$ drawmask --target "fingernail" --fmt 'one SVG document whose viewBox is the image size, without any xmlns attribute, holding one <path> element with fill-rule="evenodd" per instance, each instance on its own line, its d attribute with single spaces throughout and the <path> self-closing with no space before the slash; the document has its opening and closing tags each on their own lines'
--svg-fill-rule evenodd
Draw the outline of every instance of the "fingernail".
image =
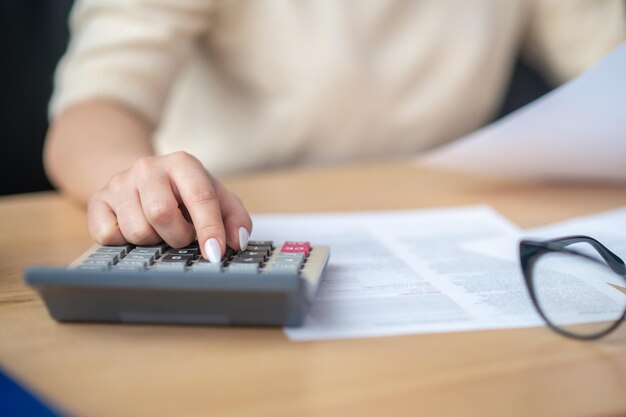
<svg viewBox="0 0 626 417">
<path fill-rule="evenodd" d="M 213 263 L 219 263 L 221 260 L 221 249 L 220 244 L 218 240 L 214 238 L 211 238 L 206 241 L 205 246 L 205 251 L 207 255 L 210 262 Z"/>
<path fill-rule="evenodd" d="M 249 238 L 249 232 L 244 227 L 240 227 L 239 230 L 239 236 L 240 250 L 244 251 L 247 247 Z"/>
</svg>

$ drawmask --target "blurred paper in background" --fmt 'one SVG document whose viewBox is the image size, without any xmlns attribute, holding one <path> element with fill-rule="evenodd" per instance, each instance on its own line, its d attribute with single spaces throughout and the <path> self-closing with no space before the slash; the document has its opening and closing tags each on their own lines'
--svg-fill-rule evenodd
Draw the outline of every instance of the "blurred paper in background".
<svg viewBox="0 0 626 417">
<path fill-rule="evenodd" d="M 427 166 L 492 176 L 529 179 L 540 178 L 567 180 L 594 180 L 626 181 L 626 43 L 624 43 L 604 59 L 582 75 L 530 104 L 500 120 L 450 144 L 419 157 L 418 163 Z"/>
</svg>

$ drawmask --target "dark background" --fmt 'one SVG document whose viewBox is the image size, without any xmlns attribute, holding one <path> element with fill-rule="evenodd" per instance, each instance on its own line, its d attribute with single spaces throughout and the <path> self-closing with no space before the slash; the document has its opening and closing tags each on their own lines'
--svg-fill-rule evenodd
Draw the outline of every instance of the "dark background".
<svg viewBox="0 0 626 417">
<path fill-rule="evenodd" d="M 52 188 L 44 175 L 41 153 L 43 141 L 47 127 L 47 102 L 52 90 L 52 75 L 57 62 L 65 49 L 68 37 L 67 18 L 72 2 L 68 0 L 0 0 L 0 39 L 3 58 L 0 68 L 1 92 L 0 97 L 0 133 L 2 144 L 0 156 L 0 195 L 49 189 Z"/>
<path fill-rule="evenodd" d="M 72 4 L 72 0 L 0 0 L 0 40 L 4 59 L 0 67 L 1 92 L 0 129 L 2 144 L 0 155 L 0 195 L 46 190 L 53 188 L 45 177 L 42 164 L 42 147 L 47 127 L 47 104 L 51 93 L 54 68 L 65 49 L 68 38 L 67 18 Z M 507 94 L 498 117 L 503 115 L 533 100 L 548 91 L 548 86 L 540 76 L 521 62 L 517 62 L 514 74 Z"/>
</svg>

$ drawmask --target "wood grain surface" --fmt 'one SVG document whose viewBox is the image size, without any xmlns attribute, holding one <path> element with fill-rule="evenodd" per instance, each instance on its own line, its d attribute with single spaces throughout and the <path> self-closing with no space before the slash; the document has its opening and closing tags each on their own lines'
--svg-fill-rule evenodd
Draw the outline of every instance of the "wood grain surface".
<svg viewBox="0 0 626 417">
<path fill-rule="evenodd" d="M 626 416 L 626 325 L 609 339 L 591 343 L 567 340 L 543 328 L 470 332 L 298 343 L 289 342 L 280 329 L 88 324 L 59 324 L 50 319 L 40 299 L 22 283 L 22 267 L 33 264 L 66 265 L 90 246 L 83 210 L 53 192 L 0 198 L 0 366 L 40 395 L 75 416 L 129 417 L 192 416 L 439 416 Z M 513 183 L 424 170 L 400 161 L 342 167 L 274 171 L 225 179 L 225 183 L 242 198 L 252 213 L 354 210 L 377 210 L 479 204 L 490 204 L 522 227 L 535 226 L 566 218 L 626 205 L 625 185 Z"/>
</svg>

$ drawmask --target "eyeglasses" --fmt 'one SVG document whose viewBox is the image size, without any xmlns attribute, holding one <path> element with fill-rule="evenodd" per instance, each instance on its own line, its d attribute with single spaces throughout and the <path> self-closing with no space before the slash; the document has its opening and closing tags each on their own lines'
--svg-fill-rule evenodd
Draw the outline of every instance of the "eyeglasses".
<svg viewBox="0 0 626 417">
<path fill-rule="evenodd" d="M 537 311 L 551 329 L 563 335 L 578 339 L 588 340 L 597 339 L 610 333 L 618 327 L 626 315 L 626 267 L 623 260 L 595 239 L 587 236 L 570 236 L 546 241 L 521 240 L 520 245 L 520 257 L 522 271 L 530 297 Z M 574 249 L 569 247 L 575 244 L 587 244 L 583 247 Z"/>
</svg>

